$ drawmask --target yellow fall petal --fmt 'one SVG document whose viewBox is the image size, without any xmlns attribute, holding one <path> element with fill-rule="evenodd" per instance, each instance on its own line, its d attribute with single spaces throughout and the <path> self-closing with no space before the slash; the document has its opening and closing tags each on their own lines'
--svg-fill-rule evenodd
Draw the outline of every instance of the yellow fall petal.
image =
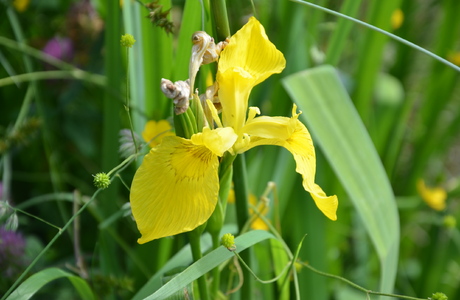
<svg viewBox="0 0 460 300">
<path fill-rule="evenodd" d="M 130 200 L 132 212 L 142 236 L 138 241 L 140 244 L 163 237 L 174 235 L 192 230 L 207 221 L 213 212 L 217 203 L 219 187 L 218 168 L 218 157 L 205 147 L 195 145 L 189 140 L 177 137 L 165 137 L 161 144 L 154 148 L 146 155 L 142 164 L 135 174 L 131 188 Z"/>
<path fill-rule="evenodd" d="M 283 55 L 268 38 L 262 25 L 252 16 L 246 25 L 231 37 L 229 43 L 222 52 L 218 64 L 217 81 L 219 85 L 219 98 L 222 105 L 222 115 L 224 126 L 233 127 L 237 133 L 243 125 L 245 120 L 250 92 L 254 86 L 268 78 L 272 74 L 281 72 L 284 68 L 286 63 Z"/>
<path fill-rule="evenodd" d="M 246 148 L 236 149 L 237 153 L 241 153 L 256 146 L 263 145 L 273 145 L 282 146 L 292 153 L 296 162 L 296 171 L 302 175 L 304 189 L 310 193 L 317 206 L 329 219 L 333 220 L 337 219 L 336 213 L 338 205 L 338 201 L 337 196 L 327 196 L 321 188 L 314 181 L 316 169 L 316 158 L 313 143 L 310 135 L 307 129 L 297 118 L 295 114 L 292 118 L 280 117 L 259 117 L 250 122 L 248 122 L 244 128 L 244 132 L 250 135 L 250 142 Z"/>
<path fill-rule="evenodd" d="M 161 120 L 157 121 L 151 120 L 146 123 L 142 136 L 145 142 L 149 143 L 149 146 L 153 148 L 155 146 L 159 144 L 164 137 L 168 136 L 172 136 L 175 134 L 171 130 L 172 128 L 170 123 L 166 120 Z"/>
</svg>

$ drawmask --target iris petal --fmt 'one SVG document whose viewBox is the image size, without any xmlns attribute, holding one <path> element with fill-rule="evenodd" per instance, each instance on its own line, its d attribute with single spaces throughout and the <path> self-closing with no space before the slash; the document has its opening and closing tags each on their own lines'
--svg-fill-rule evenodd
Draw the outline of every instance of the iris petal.
<svg viewBox="0 0 460 300">
<path fill-rule="evenodd" d="M 222 114 L 224 126 L 233 127 L 237 133 L 244 124 L 247 110 L 249 94 L 253 87 L 266 79 L 271 75 L 275 73 L 280 73 L 284 68 L 286 63 L 283 55 L 268 38 L 262 25 L 252 16 L 246 25 L 231 37 L 229 43 L 222 53 L 218 64 L 217 81 L 219 85 L 219 98 L 222 105 Z"/>
<path fill-rule="evenodd" d="M 326 196 L 321 187 L 314 183 L 316 167 L 316 158 L 313 143 L 310 135 L 306 127 L 297 119 L 297 115 L 291 118 L 281 117 L 259 117 L 247 123 L 243 130 L 250 135 L 250 141 L 247 147 L 240 149 L 235 149 L 240 153 L 259 145 L 273 145 L 282 146 L 292 153 L 296 163 L 296 172 L 302 175 L 304 189 L 310 193 L 317 206 L 330 220 L 337 220 L 336 212 L 338 205 L 338 201 L 337 196 Z"/>
<path fill-rule="evenodd" d="M 205 147 L 194 145 L 191 141 L 177 137 L 165 137 L 161 144 L 154 148 L 146 155 L 142 164 L 135 174 L 131 188 L 130 198 L 132 211 L 142 237 L 137 241 L 141 244 L 159 238 L 193 230 L 207 220 L 214 210 L 217 202 L 219 186 L 218 171 L 218 157 Z"/>
<path fill-rule="evenodd" d="M 224 152 L 230 149 L 238 138 L 233 129 L 229 127 L 223 128 L 219 128 L 212 130 L 206 126 L 201 133 L 196 134 L 191 137 L 191 141 L 196 145 L 203 145 L 211 151 L 218 156 L 223 156 Z"/>
<path fill-rule="evenodd" d="M 257 19 L 251 17 L 246 25 L 245 25 L 231 37 L 229 43 L 221 54 L 218 66 L 218 73 L 224 73 L 230 69 L 238 69 L 240 68 L 249 73 L 254 80 L 253 84 L 256 85 L 266 79 L 271 75 L 275 73 L 280 73 L 285 67 L 286 62 L 283 55 L 268 38 L 263 27 Z"/>
</svg>

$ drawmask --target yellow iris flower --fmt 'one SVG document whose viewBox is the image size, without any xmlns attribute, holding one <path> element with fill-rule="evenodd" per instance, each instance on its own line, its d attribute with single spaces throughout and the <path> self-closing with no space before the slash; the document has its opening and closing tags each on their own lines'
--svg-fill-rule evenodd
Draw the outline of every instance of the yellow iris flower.
<svg viewBox="0 0 460 300">
<path fill-rule="evenodd" d="M 141 244 L 159 238 L 193 230 L 208 220 L 215 208 L 218 200 L 219 184 L 218 170 L 220 157 L 227 151 L 235 155 L 260 145 L 275 145 L 284 147 L 292 153 L 297 165 L 296 171 L 303 176 L 303 186 L 311 195 L 319 209 L 331 220 L 336 220 L 338 201 L 336 196 L 327 196 L 319 186 L 314 183 L 316 164 L 315 152 L 311 137 L 307 129 L 298 119 L 297 108 L 294 104 L 292 118 L 262 116 L 256 117 L 260 112 L 257 107 L 248 107 L 249 95 L 253 87 L 266 79 L 272 74 L 281 72 L 285 66 L 284 56 L 269 40 L 262 25 L 253 17 L 231 38 L 229 43 L 221 54 L 218 64 L 217 80 L 219 98 L 222 105 L 222 122 L 213 106 L 209 105 L 218 128 L 214 129 L 206 127 L 200 132 L 187 139 L 175 136 L 165 137 L 159 145 L 151 150 L 145 157 L 133 180 L 130 198 L 132 211 L 142 237 L 137 241 Z"/>
<path fill-rule="evenodd" d="M 161 120 L 157 121 L 151 120 L 146 123 L 142 136 L 145 142 L 149 143 L 149 147 L 153 147 L 161 143 L 162 139 L 167 136 L 172 136 L 175 134 L 170 130 L 172 129 L 170 123 L 166 120 Z"/>
</svg>

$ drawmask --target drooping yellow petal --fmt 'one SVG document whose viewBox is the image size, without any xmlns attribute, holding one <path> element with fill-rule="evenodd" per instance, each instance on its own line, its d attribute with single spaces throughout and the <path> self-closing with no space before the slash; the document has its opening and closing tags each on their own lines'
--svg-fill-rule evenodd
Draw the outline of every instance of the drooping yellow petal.
<svg viewBox="0 0 460 300">
<path fill-rule="evenodd" d="M 217 80 L 219 87 L 219 98 L 222 105 L 222 111 L 224 126 L 229 126 L 234 128 L 237 133 L 244 123 L 247 110 L 249 94 L 253 87 L 275 73 L 280 73 L 284 68 L 286 63 L 283 54 L 277 50 L 274 44 L 270 42 L 262 25 L 252 16 L 246 25 L 231 37 L 229 43 L 222 52 L 218 65 Z"/>
<path fill-rule="evenodd" d="M 219 188 L 218 167 L 218 157 L 205 147 L 195 145 L 189 140 L 177 137 L 165 137 L 161 144 L 154 148 L 146 155 L 142 164 L 135 174 L 131 188 L 130 200 L 133 215 L 136 221 L 138 228 L 142 235 L 138 242 L 142 244 L 152 240 L 185 232 L 190 231 L 202 224 L 210 217 L 216 206 Z"/>
<path fill-rule="evenodd" d="M 336 196 L 327 196 L 321 188 L 314 181 L 316 169 L 316 158 L 313 143 L 310 135 L 307 129 L 297 118 L 298 115 L 294 114 L 293 118 L 279 117 L 259 117 L 247 123 L 242 130 L 250 136 L 250 141 L 247 147 L 235 150 L 240 153 L 259 145 L 273 145 L 282 146 L 292 153 L 296 162 L 296 171 L 302 175 L 304 189 L 310 193 L 317 206 L 329 219 L 333 220 L 337 219 L 336 213 L 338 205 L 338 200 Z"/>
<path fill-rule="evenodd" d="M 447 194 L 445 190 L 442 188 L 438 187 L 430 188 L 426 186 L 424 181 L 423 179 L 419 179 L 417 183 L 417 188 L 418 192 L 422 198 L 427 204 L 429 206 L 433 209 L 439 211 L 441 211 L 445 209 L 446 205 Z"/>
<path fill-rule="evenodd" d="M 142 136 L 145 142 L 149 143 L 149 147 L 153 147 L 159 144 L 164 137 L 168 136 L 172 136 L 175 134 L 171 130 L 172 128 L 170 123 L 166 120 L 161 120 L 157 121 L 151 120 L 146 123 Z"/>
</svg>

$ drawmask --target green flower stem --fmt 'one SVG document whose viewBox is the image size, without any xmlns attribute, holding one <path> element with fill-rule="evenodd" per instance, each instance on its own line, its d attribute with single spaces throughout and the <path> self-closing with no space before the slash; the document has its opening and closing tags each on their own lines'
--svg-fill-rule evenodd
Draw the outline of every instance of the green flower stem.
<svg viewBox="0 0 460 300">
<path fill-rule="evenodd" d="M 294 255 L 288 246 L 279 232 L 265 216 L 258 211 L 256 207 L 250 204 L 251 209 L 255 212 L 254 218 L 260 217 L 264 222 L 268 226 L 270 231 L 277 239 L 282 245 L 290 260 L 295 262 L 300 251 L 302 245 L 303 239 L 298 246 L 297 251 Z M 292 267 L 292 279 L 294 283 L 294 290 L 296 295 L 296 299 L 300 299 L 300 290 L 297 272 L 296 273 L 295 267 Z M 253 221 L 251 218 L 246 224 L 243 232 L 247 231 Z"/>
<path fill-rule="evenodd" d="M 235 158 L 233 166 L 234 166 L 234 172 L 233 176 L 235 196 L 236 207 L 237 213 L 237 221 L 238 227 L 240 231 L 244 228 L 245 224 L 249 219 L 248 202 L 248 196 L 249 194 L 247 182 L 247 175 L 244 154 L 240 154 Z"/>
<path fill-rule="evenodd" d="M 364 288 L 349 280 L 337 275 L 335 275 L 320 271 L 316 269 L 307 263 L 301 262 L 301 264 L 317 274 L 327 277 L 337 279 L 363 292 L 367 294 L 391 297 L 402 299 L 417 300 L 426 300 L 426 298 L 420 298 L 402 295 L 392 294 L 373 291 Z"/>
<path fill-rule="evenodd" d="M 258 277 L 249 267 L 237 252 L 233 252 L 235 255 L 243 265 L 252 275 L 256 280 L 263 284 L 269 284 L 277 281 L 284 275 L 286 271 L 292 268 L 295 260 L 293 260 L 288 264 L 284 267 L 284 268 L 278 275 L 271 279 L 267 280 L 263 280 Z"/>
<path fill-rule="evenodd" d="M 232 164 L 236 156 L 234 156 L 227 152 L 222 159 L 220 163 L 219 170 L 220 187 L 219 190 L 219 199 L 214 212 L 208 221 L 207 230 L 211 235 L 214 250 L 220 246 L 220 234 L 224 221 L 226 209 L 228 194 L 231 186 Z M 211 287 L 211 295 L 213 299 L 217 299 L 220 285 L 220 271 L 218 266 L 212 270 L 213 279 Z"/>
<path fill-rule="evenodd" d="M 185 112 L 183 113 L 178 115 L 174 114 L 173 119 L 174 117 L 174 124 L 177 137 L 178 136 L 188 139 L 190 139 L 192 135 L 198 132 L 197 127 L 196 120 L 194 115 L 191 109 L 190 108 Z"/>
<path fill-rule="evenodd" d="M 101 75 L 96 74 L 92 74 L 87 72 L 76 69 L 77 70 L 51 71 L 46 71 L 30 72 L 18 75 L 8 77 L 0 79 L 0 87 L 1 87 L 13 84 L 17 84 L 23 82 L 24 82 L 53 79 L 75 79 L 90 82 L 101 86 L 105 84 L 105 77 Z"/>
<path fill-rule="evenodd" d="M 200 100 L 196 94 L 193 94 L 193 98 L 191 99 L 190 100 L 190 108 L 192 111 L 196 121 L 196 127 L 197 131 L 201 132 L 203 128 L 204 126 L 205 128 L 205 117 L 202 105 Z"/>
<path fill-rule="evenodd" d="M 202 225 L 192 231 L 188 234 L 189 237 L 192 254 L 194 261 L 197 261 L 202 258 L 201 243 L 201 234 L 203 230 L 204 226 Z M 207 283 L 206 278 L 206 274 L 204 274 L 204 275 L 197 279 L 198 286 L 200 295 L 200 299 L 205 300 L 210 300 L 209 296 Z"/>
<path fill-rule="evenodd" d="M 116 172 L 122 168 L 126 167 L 125 166 L 130 164 L 132 160 L 133 160 L 138 156 L 141 154 L 136 153 L 134 154 L 133 154 L 128 157 L 121 163 L 115 167 L 106 175 L 111 176 L 112 173 Z"/>
<path fill-rule="evenodd" d="M 241 232 L 249 218 L 248 203 L 248 194 L 249 196 L 247 181 L 246 164 L 244 154 L 240 154 L 235 159 L 233 165 L 234 170 L 233 177 L 235 196 L 236 211 L 238 228 Z M 252 299 L 252 284 L 253 280 L 248 268 L 243 268 L 243 275 L 245 281 L 241 289 L 241 299 Z M 250 268 L 252 267 L 251 250 L 250 248 L 240 254 L 241 256 Z"/>
<path fill-rule="evenodd" d="M 134 129 L 132 120 L 130 112 L 130 106 L 129 87 L 129 47 L 126 48 L 127 63 L 126 88 L 126 102 L 125 109 L 127 113 L 129 122 L 130 124 L 130 130 L 135 149 L 135 153 L 137 153 L 139 149 L 138 148 L 137 142 L 134 133 Z"/>
<path fill-rule="evenodd" d="M 117 151 L 114 150 L 119 147 L 118 136 L 121 126 L 120 113 L 121 104 L 114 95 L 124 96 L 120 89 L 123 83 L 122 75 L 124 71 L 121 63 L 122 59 L 122 52 L 120 44 L 121 30 L 120 6 L 118 2 L 108 1 L 106 7 L 107 11 L 106 24 L 104 35 L 104 47 L 105 51 L 104 62 L 104 72 L 107 77 L 106 86 L 108 90 L 105 91 L 103 99 L 103 112 L 101 161 L 102 169 L 106 170 L 111 168 L 119 163 L 119 157 Z M 102 274 L 108 276 L 121 276 L 122 272 L 118 257 L 120 248 L 113 239 L 107 229 L 103 229 L 98 231 L 100 232 L 98 240 L 100 247 L 99 255 Z M 119 192 L 119 182 L 111 182 L 111 188 L 104 191 L 97 201 L 104 220 L 117 212 L 117 205 L 120 201 Z M 113 290 L 107 299 L 115 299 L 115 293 Z M 114 223 L 111 228 L 117 231 L 118 224 Z"/>
<path fill-rule="evenodd" d="M 25 211 L 18 208 L 16 208 L 12 206 L 7 202 L 6 201 L 6 206 L 16 212 L 19 212 L 30 217 L 35 219 L 48 225 L 58 230 L 62 230 L 61 228 L 39 217 L 29 213 Z"/>
<path fill-rule="evenodd" d="M 215 26 L 216 34 L 218 41 L 222 41 L 229 37 L 230 37 L 230 30 L 227 11 L 226 6 L 226 0 L 211 0 L 211 5 L 213 22 Z"/>
<path fill-rule="evenodd" d="M 211 293 L 212 299 L 217 299 L 218 297 L 218 293 L 220 285 L 220 274 L 219 265 L 212 270 L 212 274 L 213 278 L 211 288 Z M 213 249 L 217 249 L 220 245 L 220 239 L 219 234 L 211 234 L 212 239 L 212 243 Z"/>
<path fill-rule="evenodd" d="M 232 178 L 233 174 L 233 162 L 237 155 L 232 155 L 228 152 L 226 152 L 223 157 L 220 163 L 219 170 L 220 187 L 219 192 L 219 199 L 221 202 L 223 211 L 225 216 L 228 196 L 231 187 Z"/>
</svg>

